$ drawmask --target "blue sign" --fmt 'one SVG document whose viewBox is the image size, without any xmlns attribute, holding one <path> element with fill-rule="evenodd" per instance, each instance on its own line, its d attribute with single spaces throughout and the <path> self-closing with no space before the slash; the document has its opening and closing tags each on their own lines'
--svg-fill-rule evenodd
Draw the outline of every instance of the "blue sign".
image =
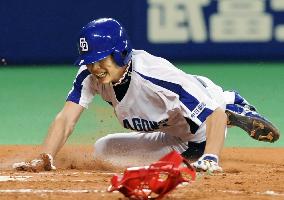
<svg viewBox="0 0 284 200">
<path fill-rule="evenodd" d="M 200 60 L 208 59 L 221 60 L 244 59 L 242 60 L 283 59 L 284 53 L 284 0 L 278 0 L 196 0 L 192 1 L 184 0 L 149 0 L 145 1 L 136 1 L 136 8 L 144 7 L 145 9 L 136 10 L 139 14 L 136 15 L 136 36 L 135 41 L 138 46 L 167 57 L 185 60 L 189 59 Z"/>
<path fill-rule="evenodd" d="M 143 49 L 155 55 L 161 56 L 171 60 L 194 61 L 214 60 L 221 61 L 252 60 L 256 61 L 273 60 L 284 60 L 284 0 L 126 0 L 120 1 L 106 0 L 102 1 L 96 0 L 74 1 L 64 0 L 58 1 L 52 0 L 45 2 L 33 0 L 15 2 L 11 1 L 0 1 L 0 61 L 3 57 L 10 64 L 58 64 L 62 63 L 71 64 L 77 57 L 76 39 L 81 27 L 93 19 L 104 17 L 112 17 L 118 19 L 127 29 L 135 49 Z"/>
</svg>

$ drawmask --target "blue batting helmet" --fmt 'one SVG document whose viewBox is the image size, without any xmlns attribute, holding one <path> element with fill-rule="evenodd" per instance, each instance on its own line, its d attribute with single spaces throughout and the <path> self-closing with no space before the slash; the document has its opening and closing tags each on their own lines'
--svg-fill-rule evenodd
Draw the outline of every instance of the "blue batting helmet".
<svg viewBox="0 0 284 200">
<path fill-rule="evenodd" d="M 102 18 L 90 22 L 85 26 L 81 30 L 78 40 L 79 57 L 74 64 L 79 66 L 94 63 L 99 61 L 105 58 L 110 55 L 113 55 L 114 59 L 119 66 L 123 66 L 127 64 L 131 58 L 132 48 L 126 32 L 120 23 L 114 19 L 110 18 Z"/>
</svg>

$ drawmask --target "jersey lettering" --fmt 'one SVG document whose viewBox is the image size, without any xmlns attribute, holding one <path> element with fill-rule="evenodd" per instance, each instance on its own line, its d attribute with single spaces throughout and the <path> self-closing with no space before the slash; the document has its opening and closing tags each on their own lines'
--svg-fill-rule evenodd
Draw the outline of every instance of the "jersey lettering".
<svg viewBox="0 0 284 200">
<path fill-rule="evenodd" d="M 163 120 L 159 122 L 145 120 L 145 119 L 136 118 L 132 118 L 130 123 L 130 121 L 128 119 L 124 119 L 123 122 L 124 128 L 139 131 L 148 132 L 153 131 L 165 126 L 168 126 L 167 121 L 168 123 L 168 119 Z"/>
<path fill-rule="evenodd" d="M 205 103 L 201 102 L 201 104 L 200 102 L 192 112 L 191 117 L 191 118 L 195 118 L 196 117 L 205 109 L 206 105 Z"/>
<path fill-rule="evenodd" d="M 143 128 L 143 130 L 147 130 L 151 131 L 155 130 L 151 127 L 150 126 L 150 125 L 148 121 L 144 119 L 141 119 L 141 123 Z"/>
<path fill-rule="evenodd" d="M 155 129 L 159 129 L 158 123 L 154 121 L 149 121 L 149 125 L 150 123 L 151 128 L 155 130 Z"/>
<path fill-rule="evenodd" d="M 124 119 L 123 122 L 124 128 L 134 130 L 131 126 L 128 120 L 126 119 Z"/>
<path fill-rule="evenodd" d="M 141 124 L 141 120 L 138 118 L 133 118 L 132 121 L 134 128 L 134 129 L 138 131 L 142 131 L 143 129 Z"/>
</svg>

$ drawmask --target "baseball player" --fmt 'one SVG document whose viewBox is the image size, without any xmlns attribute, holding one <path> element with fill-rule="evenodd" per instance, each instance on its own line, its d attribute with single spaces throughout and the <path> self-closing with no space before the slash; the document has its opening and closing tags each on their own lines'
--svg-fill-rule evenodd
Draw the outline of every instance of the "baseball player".
<svg viewBox="0 0 284 200">
<path fill-rule="evenodd" d="M 53 159 L 69 137 L 82 113 L 92 101 L 94 96 L 99 95 L 113 107 L 117 119 L 124 128 L 131 129 L 131 133 L 114 133 L 101 138 L 94 144 L 94 159 L 106 160 L 115 164 L 131 165 L 144 164 L 157 160 L 174 149 L 192 162 L 192 166 L 199 170 L 208 171 L 223 171 L 218 160 L 223 146 L 228 125 L 240 127 L 256 140 L 274 142 L 279 138 L 279 131 L 266 119 L 259 114 L 253 106 L 237 93 L 233 91 L 225 91 L 206 77 L 187 74 L 177 68 L 165 59 L 151 55 L 145 51 L 133 49 L 124 29 L 118 21 L 110 18 L 103 18 L 92 21 L 82 28 L 78 40 L 79 57 L 75 64 L 80 67 L 64 106 L 54 120 L 49 129 L 48 134 L 42 147 L 42 153 L 39 158 L 28 162 L 15 163 L 13 167 L 19 170 L 48 170 L 55 169 Z"/>
</svg>

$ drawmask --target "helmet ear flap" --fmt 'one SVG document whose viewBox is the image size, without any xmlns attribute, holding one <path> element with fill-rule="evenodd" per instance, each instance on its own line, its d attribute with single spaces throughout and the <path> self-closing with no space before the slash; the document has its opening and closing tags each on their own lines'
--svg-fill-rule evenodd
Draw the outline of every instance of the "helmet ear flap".
<svg viewBox="0 0 284 200">
<path fill-rule="evenodd" d="M 126 65 L 127 65 L 131 58 L 132 52 L 131 50 L 129 53 L 129 51 L 125 49 L 125 50 L 121 52 L 117 51 L 114 51 L 112 54 L 115 61 L 120 67 L 122 67 Z"/>
<path fill-rule="evenodd" d="M 124 67 L 124 63 L 123 60 L 124 60 L 121 52 L 114 51 L 112 54 L 114 59 L 117 64 L 118 65 L 122 67 L 123 65 Z"/>
</svg>

